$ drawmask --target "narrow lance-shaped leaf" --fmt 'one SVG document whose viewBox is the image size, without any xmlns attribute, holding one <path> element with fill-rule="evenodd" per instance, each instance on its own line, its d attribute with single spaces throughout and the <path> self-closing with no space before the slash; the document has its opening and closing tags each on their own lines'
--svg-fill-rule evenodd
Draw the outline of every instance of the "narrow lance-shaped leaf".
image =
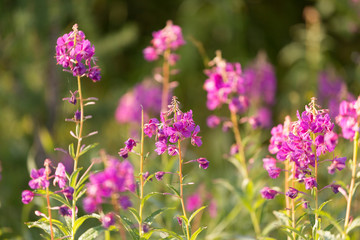
<svg viewBox="0 0 360 240">
<path fill-rule="evenodd" d="M 205 206 L 203 206 L 201 207 L 191 214 L 191 215 L 189 219 L 189 225 L 193 219 L 194 219 L 197 214 L 205 208 L 207 207 Z"/>
<path fill-rule="evenodd" d="M 198 235 L 204 230 L 207 228 L 205 227 L 201 227 L 195 231 L 192 235 L 190 240 L 196 240 Z"/>
</svg>

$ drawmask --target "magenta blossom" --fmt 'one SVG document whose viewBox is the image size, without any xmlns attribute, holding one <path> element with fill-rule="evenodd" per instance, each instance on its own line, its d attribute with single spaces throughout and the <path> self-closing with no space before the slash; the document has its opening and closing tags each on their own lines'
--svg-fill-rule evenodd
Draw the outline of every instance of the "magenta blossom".
<svg viewBox="0 0 360 240">
<path fill-rule="evenodd" d="M 167 23 L 165 28 L 155 32 L 153 32 L 153 38 L 151 41 L 152 46 L 148 46 L 143 50 L 144 58 L 148 61 L 153 61 L 157 60 L 160 56 L 164 55 L 165 51 L 168 50 L 175 51 L 181 46 L 185 44 L 185 42 L 182 35 L 182 31 L 180 27 L 176 25 L 173 25 L 172 21 L 169 20 Z M 178 59 L 178 55 L 175 54 L 171 54 L 168 56 L 170 65 L 174 65 Z"/>
<path fill-rule="evenodd" d="M 101 217 L 100 221 L 102 222 L 102 226 L 107 229 L 112 225 L 116 224 L 115 223 L 115 214 L 111 212 Z"/>
<path fill-rule="evenodd" d="M 22 201 L 24 204 L 28 204 L 32 201 L 34 197 L 34 193 L 33 192 L 28 190 L 24 190 L 22 193 Z"/>
<path fill-rule="evenodd" d="M 99 208 L 101 204 L 105 203 L 109 199 L 113 197 L 120 197 L 121 200 L 124 196 L 121 196 L 128 191 L 135 192 L 135 185 L 134 172 L 133 167 L 129 161 L 125 161 L 121 162 L 115 158 L 111 158 L 108 162 L 107 166 L 104 171 L 91 174 L 89 178 L 90 182 L 86 185 L 87 187 L 86 197 L 84 199 L 83 203 L 85 211 L 90 213 L 94 212 Z"/>
<path fill-rule="evenodd" d="M 67 178 L 66 174 L 65 167 L 62 163 L 58 163 L 58 165 L 55 172 L 55 178 L 53 182 L 54 187 L 57 183 L 59 187 L 60 188 L 64 188 L 66 185 Z"/>
<path fill-rule="evenodd" d="M 99 67 L 96 64 L 96 58 L 94 57 L 95 51 L 95 47 L 91 44 L 89 40 L 85 39 L 85 34 L 81 31 L 77 30 L 79 29 L 76 23 L 73 27 L 73 31 L 58 38 L 56 48 L 56 57 L 57 63 L 63 67 L 65 71 L 72 72 L 73 76 L 77 76 L 81 77 L 85 75 L 91 79 L 95 82 L 101 79 Z"/>
<path fill-rule="evenodd" d="M 42 168 L 38 170 L 32 169 L 30 176 L 31 176 L 32 180 L 29 181 L 29 184 L 30 188 L 35 189 L 40 189 L 40 188 L 44 189 L 48 187 L 49 187 L 49 182 L 47 179 L 45 171 L 45 168 Z"/>
<path fill-rule="evenodd" d="M 356 101 L 352 101 L 350 102 L 346 101 L 342 101 L 340 104 L 339 109 L 339 114 L 336 118 L 336 123 L 341 127 L 342 131 L 342 137 L 346 139 L 352 140 L 354 138 L 355 132 L 359 131 L 359 126 L 358 119 L 360 115 L 360 96 Z"/>
<path fill-rule="evenodd" d="M 279 192 L 268 187 L 264 187 L 260 192 L 263 198 L 268 199 L 273 199 Z"/>
<path fill-rule="evenodd" d="M 186 205 L 186 210 L 190 212 L 194 211 L 199 208 L 200 208 L 202 204 L 202 200 L 199 194 L 197 193 L 196 193 L 192 195 L 187 198 Z"/>
</svg>

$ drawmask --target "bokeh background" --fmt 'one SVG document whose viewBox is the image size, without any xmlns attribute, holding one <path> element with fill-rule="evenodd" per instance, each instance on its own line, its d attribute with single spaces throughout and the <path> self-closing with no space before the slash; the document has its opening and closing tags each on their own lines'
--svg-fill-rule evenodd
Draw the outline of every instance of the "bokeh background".
<svg viewBox="0 0 360 240">
<path fill-rule="evenodd" d="M 153 68 L 161 65 L 145 62 L 141 51 L 150 43 L 152 32 L 163 28 L 167 20 L 173 20 L 174 24 L 181 26 L 187 44 L 178 50 L 181 58 L 177 65 L 180 73 L 173 78 L 180 84 L 174 91 L 185 110 L 193 109 L 197 123 L 201 126 L 204 145 L 196 151 L 210 161 L 211 165 L 206 174 L 201 173 L 199 180 L 211 186 L 211 178 L 229 176 L 232 167 L 223 157 L 234 140 L 231 134 L 222 134 L 221 129 L 209 129 L 206 125 L 206 117 L 211 113 L 206 108 L 206 93 L 202 87 L 205 80 L 203 58 L 194 40 L 202 44 L 208 57 L 213 59 L 216 50 L 221 49 L 224 58 L 232 62 L 240 62 L 244 67 L 252 62 L 260 51 L 266 53 L 269 62 L 273 64 L 277 78 L 276 103 L 273 108 L 273 124 L 282 123 L 285 115 L 289 114 L 294 117 L 297 109 L 302 110 L 311 97 L 318 94 L 318 76 L 321 71 L 328 70 L 343 80 L 350 92 L 355 96 L 359 95 L 360 80 L 360 0 L 326 0 L 310 1 L 288 0 L 160 0 L 152 1 L 130 0 L 79 0 L 75 1 L 45 0 L 0 0 L 0 160 L 2 168 L 0 186 L 0 237 L 34 239 L 34 230 L 29 231 L 24 223 L 34 209 L 21 203 L 21 191 L 28 188 L 29 170 L 36 166 L 40 166 L 46 157 L 59 161 L 62 156 L 53 151 L 55 147 L 66 147 L 71 140 L 69 131 L 73 126 L 63 120 L 72 116 L 74 110 L 61 100 L 68 95 L 68 91 L 76 88 L 75 78 L 58 67 L 54 58 L 56 41 L 59 36 L 70 31 L 75 22 L 95 46 L 98 63 L 102 70 L 102 80 L 97 83 L 83 81 L 85 95 L 99 98 L 99 103 L 88 109 L 94 118 L 86 123 L 88 130 L 98 130 L 99 134 L 92 140 L 101 143 L 83 161 L 84 165 L 104 147 L 108 153 L 115 155 L 128 137 L 126 127 L 116 122 L 114 115 L 120 97 L 137 83 L 152 75 Z M 260 144 L 266 153 L 269 134 L 269 129 L 263 129 Z M 342 154 L 350 156 L 351 148 L 344 145 Z M 228 231 L 239 229 L 235 224 L 231 224 Z M 218 198 L 218 205 L 226 204 L 225 199 Z M 227 214 L 224 207 L 219 219 Z M 261 153 L 255 161 L 261 161 Z M 266 182 L 266 171 L 263 175 Z"/>
</svg>

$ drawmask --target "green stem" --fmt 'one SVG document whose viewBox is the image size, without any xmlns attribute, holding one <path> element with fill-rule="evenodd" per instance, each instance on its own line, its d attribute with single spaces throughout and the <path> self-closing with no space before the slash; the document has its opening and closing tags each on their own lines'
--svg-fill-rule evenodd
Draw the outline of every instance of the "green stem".
<svg viewBox="0 0 360 240">
<path fill-rule="evenodd" d="M 256 238 L 257 240 L 261 235 L 261 231 L 260 226 L 255 212 L 253 209 L 250 211 L 250 215 L 252 223 L 254 227 Z"/>
<path fill-rule="evenodd" d="M 84 107 L 82 94 L 81 87 L 81 80 L 80 76 L 77 76 L 78 90 L 79 98 L 80 112 L 80 122 L 76 124 L 79 124 L 79 132 L 78 136 L 77 147 L 74 159 L 74 173 L 77 169 L 78 161 L 80 155 L 80 151 L 82 139 L 82 135 L 84 119 Z M 76 219 L 76 205 L 77 197 L 75 196 L 73 197 L 72 206 L 72 238 L 70 239 L 74 240 L 75 238 L 75 234 L 74 227 Z M 74 183 L 75 188 L 76 188 L 76 185 L 77 179 L 75 179 L 75 185 Z M 76 190 L 78 189 L 74 189 L 74 193 Z"/>
<path fill-rule="evenodd" d="M 182 167 L 183 159 L 182 161 L 181 150 L 181 142 L 182 141 L 178 140 L 179 159 L 179 170 L 178 175 L 179 173 L 180 191 L 180 198 L 183 214 L 186 219 L 187 219 L 187 216 L 184 202 L 183 193 L 183 180 Z M 187 240 L 190 240 L 190 233 L 189 224 L 186 223 L 186 228 Z M 176 120 L 176 115 L 175 118 Z"/>
<path fill-rule="evenodd" d="M 295 199 L 292 198 L 291 201 L 291 213 L 292 225 L 293 229 L 296 229 L 296 225 L 295 212 Z M 295 188 L 295 175 L 296 173 L 295 162 L 293 163 L 292 172 L 292 188 Z M 296 232 L 292 232 L 293 238 L 294 240 L 296 235 L 295 233 Z"/>
<path fill-rule="evenodd" d="M 344 232 L 345 230 L 345 233 L 349 223 L 351 209 L 352 199 L 354 193 L 354 189 L 356 176 L 357 160 L 358 144 L 359 137 L 359 133 L 358 130 L 355 134 L 354 138 L 353 153 L 352 171 L 352 175 L 347 202 L 346 217 L 345 215 Z"/>
<path fill-rule="evenodd" d="M 52 221 L 51 208 L 49 196 L 49 187 L 46 187 L 46 196 L 49 219 L 50 231 L 51 240 L 54 240 L 54 235 Z M 50 160 L 46 159 L 44 164 L 46 171 L 45 169 L 46 175 L 46 179 L 49 180 L 49 174 L 51 173 L 50 166 Z"/>
<path fill-rule="evenodd" d="M 139 173 L 140 179 L 140 197 L 139 216 L 139 235 L 141 239 L 143 233 L 142 228 L 142 221 L 143 205 L 142 203 L 144 191 L 144 181 L 143 174 L 144 168 L 143 170 L 144 160 L 144 116 L 143 111 L 142 109 L 141 128 L 141 139 L 140 166 L 140 175 Z"/>
<path fill-rule="evenodd" d="M 105 240 L 111 240 L 110 233 L 110 231 L 109 230 L 105 230 L 104 236 L 105 234 L 104 238 L 105 236 Z"/>
<path fill-rule="evenodd" d="M 243 167 L 243 177 L 246 179 L 248 179 L 248 172 L 246 162 L 244 147 L 242 143 L 242 141 L 239 128 L 238 129 L 238 125 L 237 116 L 235 112 L 231 111 L 231 119 L 233 126 L 233 130 L 235 138 L 236 143 L 238 147 L 239 153 L 239 160 L 241 164 Z"/>
</svg>

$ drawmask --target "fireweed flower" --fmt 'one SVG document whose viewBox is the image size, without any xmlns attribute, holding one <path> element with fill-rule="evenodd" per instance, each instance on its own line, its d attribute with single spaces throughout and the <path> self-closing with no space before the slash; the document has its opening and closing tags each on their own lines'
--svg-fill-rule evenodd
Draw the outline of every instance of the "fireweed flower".
<svg viewBox="0 0 360 240">
<path fill-rule="evenodd" d="M 58 183 L 59 188 L 64 188 L 66 185 L 67 178 L 66 174 L 65 167 L 62 163 L 59 163 L 56 169 L 55 173 L 55 177 L 53 183 L 54 186 Z"/>
<path fill-rule="evenodd" d="M 64 102 L 66 100 L 70 103 L 74 105 L 76 105 L 77 101 L 77 99 L 76 94 L 78 93 L 77 89 L 75 92 L 70 91 L 71 97 L 65 98 L 63 98 Z"/>
<path fill-rule="evenodd" d="M 64 216 L 68 216 L 71 217 L 72 215 L 72 211 L 68 206 L 64 205 L 63 205 L 59 207 L 59 211 L 60 215 Z"/>
<path fill-rule="evenodd" d="M 128 157 L 128 153 L 132 151 L 132 150 L 136 145 L 136 141 L 130 138 L 126 141 L 125 142 L 125 147 L 120 149 L 119 153 L 118 154 L 125 159 Z"/>
<path fill-rule="evenodd" d="M 278 177 L 281 169 L 276 166 L 277 161 L 289 161 L 294 163 L 294 169 L 293 170 L 296 181 L 304 183 L 307 190 L 317 187 L 317 182 L 313 172 L 316 162 L 318 165 L 318 158 L 322 155 L 328 152 L 333 152 L 337 144 L 338 136 L 333 130 L 334 124 L 331 120 L 327 110 L 320 109 L 316 109 L 315 98 L 309 105 L 305 107 L 305 111 L 301 113 L 297 112 L 297 121 L 291 122 L 288 117 L 283 125 L 278 125 L 271 130 L 272 136 L 270 140 L 269 153 L 276 154 L 276 158 L 267 158 L 263 159 L 264 163 L 264 167 L 272 178 Z M 330 174 L 334 173 L 336 169 L 340 170 L 344 168 L 345 164 L 346 158 L 335 158 L 328 170 Z M 291 188 L 285 194 L 291 198 L 297 197 L 298 190 Z"/>
<path fill-rule="evenodd" d="M 32 201 L 34 197 L 34 193 L 33 192 L 28 190 L 24 190 L 22 193 L 22 201 L 24 204 L 28 204 Z"/>
<path fill-rule="evenodd" d="M 40 188 L 44 189 L 48 187 L 49 187 L 49 182 L 46 178 L 45 168 L 42 168 L 38 170 L 32 169 L 30 176 L 31 176 L 32 180 L 29 181 L 29 184 L 30 188 L 35 189 L 40 189 Z"/>
<path fill-rule="evenodd" d="M 328 172 L 329 174 L 333 174 L 335 173 L 335 169 L 338 169 L 336 170 L 340 171 L 345 168 L 346 157 L 340 157 L 342 158 L 337 158 L 333 159 L 332 163 L 328 168 Z"/>
<path fill-rule="evenodd" d="M 185 42 L 182 35 L 182 31 L 180 27 L 176 25 L 173 25 L 172 21 L 168 20 L 165 28 L 158 31 L 153 32 L 153 38 L 151 41 L 151 46 L 146 47 L 143 51 L 144 57 L 147 61 L 153 61 L 158 60 L 159 56 L 164 55 L 165 51 L 169 48 L 172 52 L 176 50 L 181 46 L 185 44 Z M 179 58 L 178 55 L 172 53 L 169 57 L 169 61 L 172 65 L 176 63 L 177 59 Z"/>
<path fill-rule="evenodd" d="M 178 109 L 169 109 L 169 112 L 160 114 L 160 121 L 156 119 L 151 119 L 148 123 L 144 125 L 144 133 L 149 137 L 155 135 L 157 140 L 155 144 L 156 148 L 155 151 L 160 155 L 167 151 L 169 155 L 173 156 L 178 154 L 178 150 L 176 145 L 173 145 L 179 141 L 182 141 L 188 138 L 191 139 L 192 145 L 200 147 L 202 144 L 201 137 L 197 135 L 200 131 L 200 127 L 196 125 L 193 119 L 193 114 L 192 110 L 184 113 L 176 107 Z"/>
<path fill-rule="evenodd" d="M 89 178 L 90 182 L 86 185 L 87 187 L 86 197 L 84 198 L 83 203 L 85 211 L 91 213 L 95 211 L 100 208 L 101 204 L 105 203 L 110 198 L 114 196 L 118 197 L 128 191 L 135 192 L 135 185 L 134 172 L 133 167 L 130 162 L 126 160 L 122 162 L 114 158 L 109 160 L 106 168 L 101 172 L 91 174 Z"/>
<path fill-rule="evenodd" d="M 260 192 L 263 198 L 268 199 L 274 199 L 274 198 L 279 192 L 268 187 L 264 187 Z"/>
<path fill-rule="evenodd" d="M 297 197 L 299 192 L 297 189 L 290 187 L 288 191 L 286 192 L 286 196 L 287 196 L 293 199 Z"/>
<path fill-rule="evenodd" d="M 358 121 L 360 114 L 360 97 L 357 97 L 359 98 L 355 101 L 347 102 L 349 101 L 343 101 L 340 103 L 339 110 L 339 114 L 336 118 L 336 123 L 341 127 L 342 131 L 342 137 L 346 139 L 353 140 L 356 131 L 359 131 L 359 125 Z"/>
<path fill-rule="evenodd" d="M 306 178 L 304 178 L 305 187 L 307 190 L 311 189 L 315 187 L 317 187 L 317 183 L 315 179 L 316 178 L 310 177 Z"/>
<path fill-rule="evenodd" d="M 101 217 L 100 221 L 102 222 L 102 226 L 107 229 L 107 228 L 111 227 L 110 226 L 115 224 L 115 214 L 111 212 Z"/>
<path fill-rule="evenodd" d="M 260 107 L 258 111 L 254 114 L 255 115 L 245 119 L 252 125 L 253 128 L 262 127 L 267 127 L 271 126 L 271 112 L 269 108 L 275 102 L 276 78 L 272 67 L 265 59 L 265 57 L 260 54 L 256 61 L 243 71 L 240 63 L 230 63 L 223 59 L 219 50 L 216 57 L 209 63 L 211 68 L 204 71 L 208 78 L 205 82 L 203 87 L 207 92 L 207 106 L 209 110 L 215 110 L 225 104 L 228 105 L 229 110 L 238 114 L 245 113 L 250 107 L 250 102 L 253 106 Z M 220 119 L 212 117 L 208 119 L 208 127 L 215 127 L 218 123 Z"/>
<path fill-rule="evenodd" d="M 65 34 L 57 39 L 56 52 L 56 56 L 57 64 L 62 65 L 65 71 L 71 72 L 75 76 L 87 76 L 95 82 L 101 80 L 100 72 L 100 68 L 96 64 L 95 51 L 95 47 L 91 44 L 89 40 L 85 39 L 85 34 L 77 29 L 77 24 L 73 25 L 73 30 L 69 33 Z"/>
</svg>

